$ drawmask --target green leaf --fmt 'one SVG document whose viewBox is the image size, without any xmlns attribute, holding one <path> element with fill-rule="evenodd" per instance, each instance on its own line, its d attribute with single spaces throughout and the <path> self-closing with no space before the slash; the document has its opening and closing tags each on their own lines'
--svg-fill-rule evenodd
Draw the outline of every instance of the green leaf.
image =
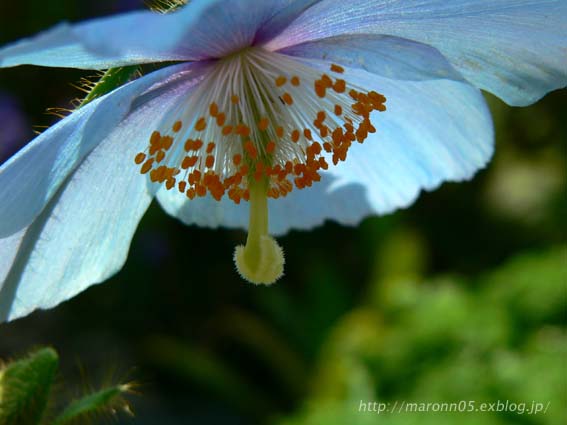
<svg viewBox="0 0 567 425">
<path fill-rule="evenodd" d="M 126 67 L 122 67 L 112 68 L 106 71 L 96 83 L 85 84 L 85 89 L 87 93 L 86 97 L 79 103 L 79 108 L 84 106 L 97 98 L 102 96 L 127 83 L 139 75 L 139 66 L 128 66 Z"/>
<path fill-rule="evenodd" d="M 63 425 L 75 423 L 80 420 L 84 420 L 93 416 L 99 416 L 108 413 L 112 413 L 118 409 L 122 409 L 130 414 L 129 406 L 123 396 L 130 391 L 131 387 L 127 384 L 113 386 L 96 391 L 70 403 L 60 415 L 54 420 L 53 425 Z"/>
<path fill-rule="evenodd" d="M 10 363 L 0 371 L 0 425 L 35 425 L 39 424 L 45 413 L 52 385 L 58 366 L 58 356 L 55 350 L 51 348 L 42 348 L 23 359 Z"/>
</svg>

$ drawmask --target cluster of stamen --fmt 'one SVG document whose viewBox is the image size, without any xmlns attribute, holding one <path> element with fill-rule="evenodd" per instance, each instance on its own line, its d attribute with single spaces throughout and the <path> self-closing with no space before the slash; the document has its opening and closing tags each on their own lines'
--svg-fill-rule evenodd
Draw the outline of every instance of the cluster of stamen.
<svg viewBox="0 0 567 425">
<path fill-rule="evenodd" d="M 376 130 L 371 121 L 372 112 L 385 110 L 385 97 L 374 91 L 365 92 L 350 85 L 343 77 L 344 68 L 332 64 L 330 75 L 323 73 L 313 81 L 305 81 L 297 75 L 274 75 L 270 77 L 272 91 L 278 97 L 269 101 L 269 113 L 259 113 L 254 122 L 245 122 L 242 114 L 234 113 L 246 102 L 245 93 L 229 94 L 230 98 L 210 102 L 200 116 L 181 118 L 169 124 L 165 130 L 152 132 L 147 150 L 136 155 L 135 160 L 142 174 L 148 174 L 152 182 L 164 184 L 167 190 L 177 190 L 190 199 L 210 195 L 217 201 L 226 195 L 237 204 L 250 198 L 249 186 L 253 182 L 267 181 L 267 196 L 273 198 L 286 197 L 294 188 L 301 189 L 321 180 L 321 171 L 328 169 L 330 160 L 334 165 L 346 160 L 348 150 L 355 141 L 361 143 Z M 319 109 L 305 110 L 300 106 L 306 103 L 299 96 L 307 96 L 311 105 L 319 105 Z"/>
</svg>

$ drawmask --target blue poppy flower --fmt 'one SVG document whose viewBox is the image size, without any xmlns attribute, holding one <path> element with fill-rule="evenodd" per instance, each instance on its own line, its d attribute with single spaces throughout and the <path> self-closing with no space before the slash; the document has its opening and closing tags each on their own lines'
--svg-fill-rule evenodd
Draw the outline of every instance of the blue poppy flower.
<svg viewBox="0 0 567 425">
<path fill-rule="evenodd" d="M 308 229 L 328 219 L 354 225 L 367 215 L 387 213 L 412 203 L 420 191 L 436 189 L 442 182 L 467 180 L 488 162 L 494 149 L 491 118 L 479 89 L 494 93 L 510 105 L 525 106 L 567 83 L 567 2 L 560 0 L 370 0 L 351 2 L 340 0 L 195 0 L 173 13 L 134 12 L 72 25 L 63 23 L 47 31 L 0 49 L 0 67 L 27 65 L 100 69 L 137 64 L 174 62 L 85 105 L 40 135 L 0 167 L 0 320 L 11 320 L 39 308 L 50 308 L 114 274 L 123 266 L 135 228 L 154 196 L 168 213 L 190 224 L 249 228 L 247 245 L 236 249 L 235 258 L 240 273 L 251 282 L 270 283 L 283 273 L 283 251 L 269 234 L 281 234 L 292 228 Z"/>
</svg>

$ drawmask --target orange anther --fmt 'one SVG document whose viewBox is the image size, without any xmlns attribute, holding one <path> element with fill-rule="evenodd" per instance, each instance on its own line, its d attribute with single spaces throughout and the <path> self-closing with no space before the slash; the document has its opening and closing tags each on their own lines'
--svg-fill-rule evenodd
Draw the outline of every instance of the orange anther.
<svg viewBox="0 0 567 425">
<path fill-rule="evenodd" d="M 293 100 L 292 96 L 288 93 L 287 92 L 282 95 L 282 99 L 286 104 L 290 106 L 293 104 Z"/>
<path fill-rule="evenodd" d="M 332 138 L 335 145 L 339 145 L 342 142 L 343 138 L 343 133 L 342 128 L 339 127 L 334 130 L 332 134 Z"/>
<path fill-rule="evenodd" d="M 233 127 L 229 125 L 225 126 L 224 126 L 222 130 L 222 134 L 225 136 L 227 136 L 232 133 Z"/>
<path fill-rule="evenodd" d="M 333 85 L 332 79 L 327 75 L 325 74 L 323 74 L 320 80 L 323 87 L 327 88 L 331 88 Z"/>
<path fill-rule="evenodd" d="M 194 166 L 197 162 L 198 161 L 198 157 L 196 156 L 188 156 L 183 159 L 181 166 L 182 169 L 187 169 Z"/>
<path fill-rule="evenodd" d="M 153 159 L 148 159 L 143 165 L 141 169 L 141 174 L 145 174 L 149 172 L 151 169 L 153 165 L 154 161 Z"/>
<path fill-rule="evenodd" d="M 321 145 L 317 142 L 314 142 L 312 145 L 312 150 L 315 155 L 317 155 L 321 153 L 322 149 Z"/>
<path fill-rule="evenodd" d="M 346 89 L 346 84 L 345 80 L 339 79 L 337 79 L 333 87 L 334 91 L 338 93 L 344 93 Z"/>
<path fill-rule="evenodd" d="M 300 132 L 297 130 L 293 130 L 291 134 L 291 139 L 294 143 L 298 142 L 300 136 Z"/>
<path fill-rule="evenodd" d="M 209 113 L 212 117 L 216 117 L 217 116 L 219 112 L 218 105 L 214 102 L 212 102 L 209 107 Z"/>
<path fill-rule="evenodd" d="M 344 73 L 344 68 L 340 66 L 335 64 L 331 64 L 330 70 L 333 72 L 340 73 Z"/>
<path fill-rule="evenodd" d="M 193 188 L 189 188 L 188 190 L 187 188 L 186 196 L 191 200 L 195 198 L 196 194 L 195 190 Z"/>
<path fill-rule="evenodd" d="M 184 193 L 186 189 L 187 183 L 184 181 L 180 181 L 178 184 L 178 188 L 181 193 Z"/>
<path fill-rule="evenodd" d="M 170 136 L 162 136 L 159 143 L 161 147 L 161 149 L 165 149 L 166 150 L 170 149 L 173 143 L 173 138 Z"/>
<path fill-rule="evenodd" d="M 213 155 L 210 155 L 206 157 L 206 159 L 205 164 L 207 168 L 212 168 L 214 165 L 215 159 Z"/>
<path fill-rule="evenodd" d="M 201 117 L 202 118 L 199 118 L 195 126 L 195 130 L 200 131 L 201 131 L 205 130 L 206 126 L 206 122 L 205 118 Z"/>
<path fill-rule="evenodd" d="M 172 128 L 173 132 L 177 132 L 181 130 L 182 126 L 182 122 L 181 121 L 177 121 L 173 124 Z"/>
<path fill-rule="evenodd" d="M 367 131 L 363 128 L 361 126 L 356 132 L 356 138 L 359 143 L 361 143 L 366 139 L 368 135 Z"/>
<path fill-rule="evenodd" d="M 220 201 L 224 192 L 225 191 L 219 190 L 213 190 L 215 191 L 211 191 L 211 194 L 215 200 Z"/>
<path fill-rule="evenodd" d="M 238 124 L 240 125 L 237 125 L 235 130 L 236 134 L 240 135 L 244 137 L 248 137 L 250 134 L 250 128 L 243 124 Z"/>
<path fill-rule="evenodd" d="M 200 184 L 197 184 L 195 190 L 196 188 L 196 192 L 199 197 L 204 197 L 206 194 L 206 187 Z"/>
<path fill-rule="evenodd" d="M 264 131 L 268 128 L 269 124 L 269 122 L 268 118 L 263 117 L 258 123 L 258 129 L 262 131 Z"/>
<path fill-rule="evenodd" d="M 162 171 L 161 167 L 157 169 L 153 169 L 150 173 L 150 179 L 152 182 L 156 182 L 160 181 L 161 171 Z"/>
<path fill-rule="evenodd" d="M 312 134 L 310 129 L 304 129 L 304 137 L 309 140 L 312 140 Z"/>
<path fill-rule="evenodd" d="M 257 155 L 257 150 L 253 144 L 249 139 L 244 145 L 244 148 L 245 150 L 252 159 L 256 159 Z"/>
<path fill-rule="evenodd" d="M 342 106 L 337 104 L 334 107 L 334 111 L 335 115 L 339 116 L 342 115 Z"/>
<path fill-rule="evenodd" d="M 299 77 L 295 76 L 293 76 L 290 81 L 293 86 L 298 86 L 300 85 L 300 81 Z"/>
<path fill-rule="evenodd" d="M 197 184 L 200 180 L 201 178 L 201 174 L 199 170 L 194 170 L 193 172 L 189 174 L 188 179 L 189 184 L 193 185 Z"/>
<path fill-rule="evenodd" d="M 135 162 L 138 166 L 139 165 L 143 162 L 144 162 L 146 158 L 146 154 L 141 152 L 142 153 L 138 153 L 135 157 Z"/>
<path fill-rule="evenodd" d="M 323 98 L 325 97 L 326 93 L 326 89 L 322 84 L 320 80 L 316 80 L 314 85 L 315 91 L 318 97 Z"/>
<path fill-rule="evenodd" d="M 275 79 L 275 81 L 276 87 L 280 87 L 286 84 L 287 80 L 288 79 L 284 76 L 280 76 Z"/>
<path fill-rule="evenodd" d="M 209 154 L 213 152 L 211 151 L 213 151 L 215 147 L 215 143 L 212 142 L 208 144 L 206 149 L 206 153 Z"/>
<path fill-rule="evenodd" d="M 242 160 L 242 156 L 239 154 L 235 154 L 233 158 L 233 161 L 234 165 L 238 166 L 241 162 Z"/>
<path fill-rule="evenodd" d="M 386 101 L 386 97 L 381 94 L 376 92 L 377 91 L 370 91 L 368 94 L 369 98 L 375 100 L 376 100 L 381 103 L 385 102 Z"/>
<path fill-rule="evenodd" d="M 216 122 L 219 127 L 222 127 L 225 123 L 226 119 L 226 115 L 223 113 L 219 113 L 216 117 Z"/>
<path fill-rule="evenodd" d="M 231 102 L 234 104 L 238 104 L 240 99 L 239 98 L 237 95 L 232 95 L 231 98 Z"/>
<path fill-rule="evenodd" d="M 276 145 L 274 141 L 270 141 L 266 146 L 266 153 L 271 154 L 274 152 Z"/>
<path fill-rule="evenodd" d="M 197 139 L 193 141 L 193 145 L 192 147 L 194 151 L 200 150 L 203 145 L 203 144 L 202 140 L 198 139 Z"/>
<path fill-rule="evenodd" d="M 155 145 L 159 144 L 160 138 L 161 140 L 161 136 L 160 132 L 156 131 L 153 131 L 150 138 L 150 145 Z"/>
<path fill-rule="evenodd" d="M 159 151 L 156 156 L 156 160 L 158 163 L 162 161 L 165 157 L 165 152 L 163 151 Z"/>
<path fill-rule="evenodd" d="M 187 152 L 193 149 L 193 147 L 194 141 L 191 139 L 187 139 L 184 146 L 184 150 Z"/>
<path fill-rule="evenodd" d="M 276 129 L 276 135 L 280 138 L 282 138 L 284 135 L 284 131 L 283 127 L 279 126 Z"/>
</svg>

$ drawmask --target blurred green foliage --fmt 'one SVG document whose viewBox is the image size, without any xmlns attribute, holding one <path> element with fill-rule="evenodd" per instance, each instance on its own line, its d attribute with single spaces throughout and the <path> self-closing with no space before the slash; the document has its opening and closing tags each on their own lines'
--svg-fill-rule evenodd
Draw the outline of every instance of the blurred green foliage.
<svg viewBox="0 0 567 425">
<path fill-rule="evenodd" d="M 357 424 L 383 423 L 388 424 L 434 423 L 455 424 L 467 423 L 500 424 L 564 424 L 567 413 L 565 359 L 567 344 L 560 324 L 567 307 L 565 297 L 565 263 L 567 252 L 563 246 L 536 254 L 519 256 L 496 270 L 471 281 L 461 277 L 444 276 L 428 280 L 391 275 L 375 281 L 366 303 L 352 310 L 335 325 L 326 340 L 318 362 L 318 371 L 308 398 L 300 412 L 291 419 L 279 421 L 280 425 Z M 527 404 L 527 410 L 533 401 L 550 406 L 547 412 L 532 416 L 509 412 L 436 413 L 432 412 L 382 413 L 379 419 L 374 412 L 359 412 L 360 404 L 375 401 L 393 404 L 404 401 L 422 403 L 458 402 L 463 400 L 477 403 L 503 401 Z"/>
<path fill-rule="evenodd" d="M 51 348 L 43 348 L 35 351 L 23 358 L 9 363 L 0 368 L 0 425 L 67 425 L 91 423 L 97 418 L 113 415 L 117 410 L 130 411 L 124 395 L 131 391 L 131 385 L 127 384 L 113 385 L 108 385 L 99 390 L 88 392 L 84 395 L 71 401 L 66 407 L 61 407 L 61 400 L 56 399 L 57 392 L 53 390 L 59 359 L 55 350 Z M 56 407 L 62 410 L 58 415 L 55 411 Z"/>
</svg>

